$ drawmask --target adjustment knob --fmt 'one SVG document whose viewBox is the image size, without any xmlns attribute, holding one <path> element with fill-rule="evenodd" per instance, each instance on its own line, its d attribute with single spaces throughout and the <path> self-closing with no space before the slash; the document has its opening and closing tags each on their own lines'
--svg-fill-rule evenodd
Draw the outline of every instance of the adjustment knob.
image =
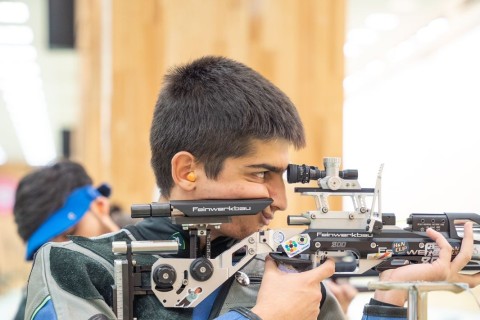
<svg viewBox="0 0 480 320">
<path fill-rule="evenodd" d="M 160 291 L 169 291 L 173 289 L 173 285 L 176 280 L 176 271 L 171 265 L 163 264 L 157 266 L 154 270 L 152 274 L 153 281 L 157 285 L 156 289 Z"/>
<path fill-rule="evenodd" d="M 333 176 L 328 178 L 327 183 L 328 188 L 332 190 L 337 190 L 341 188 L 342 182 L 340 178 L 338 177 L 333 177 Z"/>
<path fill-rule="evenodd" d="M 208 280 L 213 274 L 214 269 L 212 263 L 206 258 L 196 258 L 192 263 L 190 267 L 190 272 L 192 276 L 195 280 L 203 282 L 204 281 Z"/>
</svg>

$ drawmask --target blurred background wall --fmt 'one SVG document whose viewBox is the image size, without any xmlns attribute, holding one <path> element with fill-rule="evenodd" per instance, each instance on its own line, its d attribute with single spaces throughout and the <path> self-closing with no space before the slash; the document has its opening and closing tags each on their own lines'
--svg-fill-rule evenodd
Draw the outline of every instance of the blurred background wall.
<svg viewBox="0 0 480 320">
<path fill-rule="evenodd" d="M 343 156 L 344 169 L 359 169 L 361 186 L 372 187 L 380 163 L 385 163 L 383 186 L 383 211 L 396 213 L 401 224 L 410 212 L 468 211 L 480 213 L 478 197 L 480 174 L 476 167 L 480 160 L 480 128 L 477 124 L 480 100 L 476 86 L 480 73 L 480 8 L 478 0 L 204 0 L 163 0 L 125 1 L 103 0 L 0 0 L 0 293 L 5 296 L 25 283 L 31 266 L 23 261 L 24 247 L 16 232 L 11 209 L 15 187 L 19 178 L 36 167 L 62 157 L 68 157 L 84 164 L 96 183 L 107 181 L 113 185 L 112 200 L 128 214 L 130 204 L 153 201 L 158 198 L 149 162 L 148 134 L 153 108 L 165 71 L 169 68 L 207 54 L 224 55 L 245 63 L 260 72 L 287 93 L 299 110 L 307 131 L 307 149 L 292 153 L 292 163 L 322 166 L 324 156 Z M 313 209 L 313 200 L 293 194 L 293 186 L 288 186 L 289 210 L 278 215 L 272 226 L 284 226 L 286 215 Z M 464 309 L 477 311 L 470 296 L 444 296 L 429 301 L 440 301 L 435 307 L 448 305 L 447 300 L 465 304 Z M 358 318 L 367 295 L 359 297 L 352 306 L 352 319 Z M 449 311 L 441 309 L 438 319 L 448 319 Z"/>
</svg>

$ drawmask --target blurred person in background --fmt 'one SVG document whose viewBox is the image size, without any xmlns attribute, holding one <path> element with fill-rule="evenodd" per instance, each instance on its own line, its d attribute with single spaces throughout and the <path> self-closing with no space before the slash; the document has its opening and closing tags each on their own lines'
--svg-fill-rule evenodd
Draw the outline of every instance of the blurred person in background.
<svg viewBox="0 0 480 320">
<path fill-rule="evenodd" d="M 122 206 L 116 203 L 111 203 L 110 206 L 110 215 L 112 220 L 121 228 L 134 224 L 142 220 L 143 219 L 137 218 L 131 218 L 130 214 L 125 212 L 125 211 L 122 207 Z"/>
<path fill-rule="evenodd" d="M 14 208 L 15 221 L 18 229 L 18 233 L 26 245 L 26 252 L 25 257 L 27 261 L 33 260 L 36 251 L 47 242 L 57 242 L 68 241 L 69 236 L 91 237 L 119 230 L 118 226 L 111 217 L 109 197 L 111 190 L 108 185 L 103 184 L 97 188 L 92 186 L 92 180 L 81 164 L 67 160 L 62 160 L 49 166 L 43 167 L 28 174 L 21 179 L 16 190 Z M 15 319 L 24 319 L 26 297 L 24 293 Z"/>
</svg>

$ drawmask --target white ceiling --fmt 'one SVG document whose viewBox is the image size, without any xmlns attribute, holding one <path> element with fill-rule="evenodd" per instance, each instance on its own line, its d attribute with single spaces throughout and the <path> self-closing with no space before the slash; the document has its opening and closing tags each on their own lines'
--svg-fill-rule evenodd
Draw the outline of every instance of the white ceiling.
<svg viewBox="0 0 480 320">
<path fill-rule="evenodd" d="M 360 40 L 365 43 L 354 45 L 353 55 L 351 51 L 346 59 L 347 79 L 345 83 L 347 94 L 353 95 L 356 90 L 360 90 L 361 86 L 351 86 L 356 78 L 364 86 L 399 68 L 406 63 L 428 53 L 466 30 L 470 29 L 480 21 L 479 1 L 475 0 L 459 1 L 455 0 L 347 0 L 348 7 L 347 12 L 347 40 L 355 42 L 355 29 L 358 36 L 367 28 L 367 19 L 372 13 L 388 14 L 398 19 L 398 26 L 388 31 L 374 31 L 374 38 Z M 32 28 L 34 36 L 33 43 L 36 49 L 47 107 L 49 120 L 57 154 L 61 154 L 61 129 L 74 127 L 80 103 L 78 57 L 74 49 L 49 49 L 47 36 L 47 0 L 20 0 L 29 6 L 30 17 L 26 24 Z M 402 43 L 408 42 L 424 27 L 434 20 L 442 17 L 449 20 L 449 30 L 438 37 L 418 47 L 407 57 L 395 61 L 391 59 L 391 50 Z M 25 158 L 3 98 L 0 96 L 0 163 L 2 157 L 1 153 L 3 148 L 8 162 L 24 162 Z M 374 76 L 366 74 L 375 70 Z M 30 93 L 26 89 L 25 96 Z M 25 119 L 30 115 L 24 114 Z"/>
<path fill-rule="evenodd" d="M 409 64 L 424 58 L 480 24 L 480 1 L 474 0 L 347 0 L 349 4 L 347 14 L 347 32 L 346 53 L 346 77 L 344 85 L 347 97 L 352 97 L 363 89 L 370 86 L 376 81 L 382 81 L 390 75 L 403 69 Z M 379 13 L 397 19 L 398 26 L 388 31 L 367 27 L 370 18 Z M 362 41 L 367 42 L 371 40 L 370 44 L 354 44 Z"/>
</svg>

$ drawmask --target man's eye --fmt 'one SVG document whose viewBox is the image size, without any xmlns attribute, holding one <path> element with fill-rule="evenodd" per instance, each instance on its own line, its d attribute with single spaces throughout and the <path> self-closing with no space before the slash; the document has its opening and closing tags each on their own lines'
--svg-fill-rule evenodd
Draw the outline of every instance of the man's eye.
<svg viewBox="0 0 480 320">
<path fill-rule="evenodd" d="M 265 177 L 266 172 L 258 172 L 254 174 L 255 176 L 259 178 L 264 179 Z"/>
</svg>

